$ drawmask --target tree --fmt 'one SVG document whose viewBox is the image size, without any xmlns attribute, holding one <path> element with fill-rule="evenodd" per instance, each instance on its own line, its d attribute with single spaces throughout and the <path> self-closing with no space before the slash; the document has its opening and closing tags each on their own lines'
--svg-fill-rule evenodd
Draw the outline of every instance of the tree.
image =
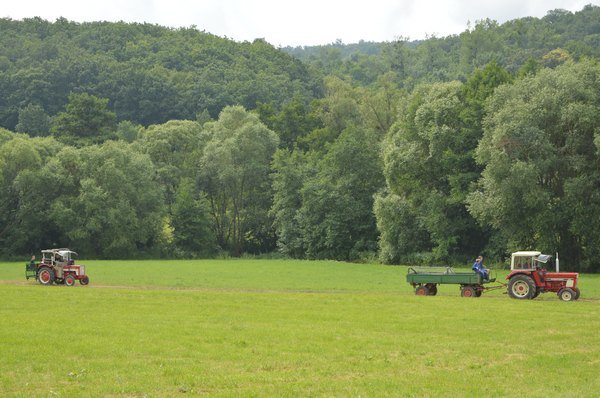
<svg viewBox="0 0 600 398">
<path fill-rule="evenodd" d="M 72 92 L 69 96 L 69 102 L 66 107 L 66 111 L 58 114 L 55 118 L 52 125 L 51 132 L 59 139 L 67 143 L 79 145 L 86 145 L 94 143 L 100 143 L 112 137 L 115 125 L 116 117 L 114 113 L 108 110 L 108 99 L 101 99 L 86 93 L 77 94 Z"/>
<path fill-rule="evenodd" d="M 173 203 L 181 178 L 193 178 L 196 172 L 197 162 L 196 158 L 200 155 L 202 148 L 205 143 L 202 137 L 202 127 L 194 121 L 173 120 L 159 125 L 153 125 L 142 131 L 135 145 L 140 151 L 149 155 L 155 166 L 158 175 L 158 179 L 164 188 L 166 204 L 169 209 Z"/>
<path fill-rule="evenodd" d="M 204 125 L 209 138 L 200 160 L 200 188 L 206 193 L 210 206 L 213 229 L 220 247 L 228 250 L 234 255 L 240 256 L 246 249 L 269 251 L 275 246 L 272 226 L 268 213 L 272 198 L 269 177 L 270 163 L 279 142 L 277 135 L 262 124 L 256 115 L 247 112 L 243 107 L 233 106 L 224 108 L 216 122 L 209 122 Z"/>
<path fill-rule="evenodd" d="M 388 193 L 379 197 L 376 215 L 380 226 L 387 228 L 382 233 L 381 249 L 384 261 L 396 259 L 413 254 L 402 250 L 414 250 L 418 252 L 432 250 L 434 259 L 447 260 L 452 256 L 481 250 L 486 237 L 467 211 L 464 201 L 469 185 L 478 175 L 471 153 L 477 141 L 472 139 L 471 131 L 466 127 L 462 116 L 466 108 L 463 84 L 457 82 L 421 86 L 413 93 L 400 120 L 389 131 L 384 148 L 384 173 L 386 177 Z M 428 238 L 411 245 L 402 235 L 401 226 L 394 225 L 385 218 L 394 208 L 400 211 L 395 218 L 402 224 L 415 229 L 410 234 Z M 404 246 L 396 248 L 398 244 Z"/>
<path fill-rule="evenodd" d="M 278 134 L 280 138 L 280 147 L 291 149 L 297 144 L 298 139 L 307 135 L 316 128 L 320 127 L 320 123 L 314 112 L 309 106 L 305 104 L 302 98 L 296 97 L 282 106 L 281 112 L 276 112 L 273 103 L 267 104 L 259 104 L 257 111 L 261 119 L 267 126 Z"/>
<path fill-rule="evenodd" d="M 22 175 L 39 169 L 42 164 L 42 158 L 31 141 L 21 135 L 13 138 L 0 145 L 0 246 L 5 251 L 14 251 L 18 252 L 23 249 L 24 244 L 27 240 L 27 231 L 23 228 L 20 210 L 20 199 L 16 182 Z"/>
<path fill-rule="evenodd" d="M 415 254 L 422 252 L 431 250 L 431 239 L 426 229 L 421 225 L 417 211 L 407 199 L 398 195 L 389 193 L 388 191 L 376 194 L 374 204 L 374 212 L 377 222 L 377 228 L 380 234 L 379 245 L 379 257 L 382 262 L 388 264 L 397 264 L 403 261 L 408 261 L 415 262 Z"/>
<path fill-rule="evenodd" d="M 373 214 L 373 196 L 384 184 L 381 168 L 379 133 L 371 130 L 350 126 L 344 130 L 338 138 L 323 149 L 307 152 L 282 150 L 277 152 L 273 165 L 273 181 L 274 197 L 271 212 L 278 238 L 278 248 L 287 255 L 299 258 L 327 258 L 343 260 L 355 260 L 376 251 L 378 235 Z"/>
<path fill-rule="evenodd" d="M 60 196 L 52 203 L 50 215 L 53 221 L 58 225 L 64 239 L 60 244 L 69 243 L 70 247 L 78 248 L 87 253 L 105 258 L 121 258 L 134 257 L 140 251 L 152 251 L 161 233 L 164 211 L 161 187 L 156 179 L 153 164 L 148 156 L 134 151 L 132 147 L 111 141 L 99 146 L 90 146 L 79 150 L 67 147 L 48 163 L 47 168 L 55 175 L 52 179 L 59 187 Z"/>
<path fill-rule="evenodd" d="M 118 123 L 115 134 L 117 138 L 126 142 L 130 143 L 136 140 L 143 130 L 143 127 L 135 124 L 127 120 Z"/>
<path fill-rule="evenodd" d="M 485 133 L 477 149 L 477 160 L 485 167 L 476 192 L 469 198 L 469 210 L 479 221 L 493 230 L 499 242 L 508 250 L 534 248 L 550 252 L 559 251 L 571 269 L 599 270 L 600 243 L 597 231 L 600 226 L 600 197 L 597 189 L 600 179 L 598 151 L 594 144 L 600 123 L 599 109 L 600 103 L 600 68 L 597 63 L 587 61 L 579 64 L 567 63 L 553 70 L 544 69 L 535 76 L 498 89 L 491 99 L 485 125 Z"/>
<path fill-rule="evenodd" d="M 304 152 L 298 150 L 292 151 L 285 149 L 280 149 L 275 153 L 272 168 L 273 204 L 269 213 L 273 219 L 273 223 L 277 237 L 277 246 L 282 253 L 295 258 L 303 258 L 306 254 L 306 250 L 303 233 L 300 225 L 298 215 L 302 205 L 302 198 L 301 191 L 309 174 L 311 162 Z"/>
<path fill-rule="evenodd" d="M 362 123 L 359 104 L 352 86 L 349 82 L 336 77 L 328 77 L 325 82 L 326 88 L 326 97 L 315 102 L 315 113 L 317 118 L 319 118 L 323 126 L 322 128 L 315 128 L 310 134 L 301 137 L 298 141 L 300 147 L 319 150 L 324 148 L 327 144 L 332 142 L 349 126 L 356 126 Z"/>
<path fill-rule="evenodd" d="M 216 240 L 214 234 L 211 228 L 210 218 L 210 209 L 208 201 L 203 193 L 197 191 L 192 180 L 186 178 L 181 181 L 179 185 L 177 194 L 172 209 L 172 222 L 174 242 L 177 248 L 182 251 L 187 255 L 206 257 L 213 255 L 217 249 Z"/>
<path fill-rule="evenodd" d="M 341 260 L 356 260 L 367 254 L 376 253 L 378 235 L 375 218 L 373 214 L 373 194 L 384 186 L 381 164 L 379 135 L 373 131 L 352 126 L 345 129 L 335 141 L 328 146 L 322 160 L 317 160 L 316 175 L 307 179 L 302 188 L 302 205 L 297 215 L 299 225 L 302 231 L 307 258 L 331 258 Z"/>
<path fill-rule="evenodd" d="M 52 245 L 60 234 L 50 217 L 50 208 L 52 203 L 57 197 L 58 192 L 55 180 L 49 180 L 47 169 L 43 166 L 60 151 L 61 145 L 53 139 L 48 137 L 40 138 L 30 138 L 21 134 L 11 134 L 11 138 L 0 145 L 0 212 L 0 251 L 11 255 L 28 253 Z"/>
<path fill-rule="evenodd" d="M 26 133 L 32 136 L 46 136 L 49 132 L 51 119 L 41 106 L 34 104 L 30 104 L 19 111 L 19 121 L 16 127 L 16 131 L 19 132 Z"/>
</svg>

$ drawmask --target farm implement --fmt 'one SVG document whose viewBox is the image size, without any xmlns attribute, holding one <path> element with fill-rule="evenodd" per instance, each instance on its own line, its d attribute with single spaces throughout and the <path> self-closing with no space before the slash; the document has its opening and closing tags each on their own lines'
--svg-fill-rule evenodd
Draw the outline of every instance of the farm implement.
<svg viewBox="0 0 600 398">
<path fill-rule="evenodd" d="M 496 278 L 484 279 L 480 274 L 473 272 L 455 272 L 452 267 L 410 267 L 406 277 L 408 283 L 412 285 L 415 290 L 415 294 L 425 296 L 429 295 L 433 296 L 437 294 L 437 286 L 441 284 L 451 284 L 460 285 L 460 293 L 462 297 L 480 297 L 484 291 L 496 290 L 507 286 L 505 284 L 486 286 L 486 284 L 496 282 Z"/>
<path fill-rule="evenodd" d="M 547 264 L 551 264 L 553 260 L 552 256 L 535 251 L 520 251 L 511 254 L 511 271 L 506 278 L 507 283 L 502 283 L 493 278 L 485 278 L 477 272 L 455 272 L 452 267 L 409 267 L 406 277 L 407 282 L 412 285 L 415 290 L 415 294 L 424 296 L 437 294 L 437 287 L 441 284 L 451 284 L 460 285 L 460 292 L 462 297 L 480 297 L 483 292 L 505 288 L 508 295 L 515 299 L 534 299 L 542 293 L 551 292 L 557 293 L 561 301 L 570 301 L 577 300 L 580 296 L 580 291 L 578 287 L 578 273 L 559 271 L 559 262 L 557 253 L 555 262 L 556 272 L 549 272 L 543 267 Z"/>
<path fill-rule="evenodd" d="M 82 285 L 87 285 L 89 282 L 89 277 L 85 274 L 85 265 L 76 265 L 74 259 L 78 254 L 77 253 L 65 248 L 55 249 L 42 250 L 42 259 L 38 264 L 33 260 L 25 266 L 25 273 L 26 279 L 35 278 L 41 285 L 62 284 L 69 286 L 74 286 L 77 280 Z"/>
</svg>

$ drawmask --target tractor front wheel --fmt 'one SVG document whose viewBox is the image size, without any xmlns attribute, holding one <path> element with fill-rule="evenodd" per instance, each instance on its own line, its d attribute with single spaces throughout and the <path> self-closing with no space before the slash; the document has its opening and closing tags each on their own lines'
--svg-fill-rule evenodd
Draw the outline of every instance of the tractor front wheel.
<svg viewBox="0 0 600 398">
<path fill-rule="evenodd" d="M 54 273 L 51 269 L 47 267 L 44 267 L 39 270 L 38 275 L 38 280 L 40 284 L 45 285 L 51 285 L 53 282 L 55 278 Z"/>
<path fill-rule="evenodd" d="M 560 290 L 559 289 L 558 295 L 561 301 L 572 301 L 576 299 L 576 293 L 573 289 L 569 288 L 564 288 Z"/>
<path fill-rule="evenodd" d="M 64 282 L 66 286 L 74 286 L 76 280 L 74 276 L 69 274 L 65 277 Z"/>
<path fill-rule="evenodd" d="M 89 282 L 89 278 L 86 274 L 86 276 L 83 276 L 81 280 L 80 278 L 80 284 L 83 285 L 87 285 Z"/>
<path fill-rule="evenodd" d="M 536 287 L 533 279 L 528 276 L 524 275 L 516 275 L 510 279 L 508 287 L 508 293 L 510 297 L 517 299 L 529 299 L 533 298 L 536 291 Z"/>
<path fill-rule="evenodd" d="M 476 294 L 476 289 L 471 286 L 463 286 L 461 289 L 461 297 L 477 297 Z"/>
<path fill-rule="evenodd" d="M 578 300 L 580 296 L 580 290 L 579 288 L 575 288 L 575 295 L 574 300 Z"/>
</svg>

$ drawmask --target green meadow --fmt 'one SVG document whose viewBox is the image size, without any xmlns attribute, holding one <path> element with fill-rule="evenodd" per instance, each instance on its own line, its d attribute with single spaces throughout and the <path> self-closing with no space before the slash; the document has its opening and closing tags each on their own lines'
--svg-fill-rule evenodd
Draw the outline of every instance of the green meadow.
<svg viewBox="0 0 600 398">
<path fill-rule="evenodd" d="M 511 300 L 500 290 L 486 293 L 480 298 L 460 298 L 457 286 L 442 286 L 436 297 L 417 297 L 405 281 L 406 267 L 356 264 L 322 261 L 266 260 L 196 260 L 192 261 L 87 261 L 90 286 L 42 286 L 24 278 L 24 263 L 0 263 L 0 397 L 161 397 L 184 396 L 237 397 L 493 397 L 516 396 L 539 397 L 558 396 L 597 397 L 600 390 L 600 276 L 580 275 L 581 300 L 562 303 L 555 294 L 545 294 L 532 301 Z"/>
</svg>

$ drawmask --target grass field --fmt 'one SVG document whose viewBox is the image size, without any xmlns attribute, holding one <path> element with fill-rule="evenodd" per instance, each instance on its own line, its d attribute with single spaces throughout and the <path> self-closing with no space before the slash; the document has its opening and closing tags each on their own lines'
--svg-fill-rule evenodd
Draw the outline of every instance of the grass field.
<svg viewBox="0 0 600 398">
<path fill-rule="evenodd" d="M 528 301 L 511 300 L 499 291 L 485 293 L 482 298 L 461 299 L 456 286 L 442 286 L 436 297 L 416 297 L 404 280 L 406 267 L 320 262 L 268 260 L 207 260 L 199 261 L 87 261 L 90 286 L 41 286 L 23 279 L 23 263 L 0 263 L 0 397 L 75 397 L 252 396 L 417 397 L 560 396 L 599 397 L 600 384 L 600 275 L 581 275 L 582 298 L 576 302 L 562 303 L 553 293 Z"/>
</svg>

